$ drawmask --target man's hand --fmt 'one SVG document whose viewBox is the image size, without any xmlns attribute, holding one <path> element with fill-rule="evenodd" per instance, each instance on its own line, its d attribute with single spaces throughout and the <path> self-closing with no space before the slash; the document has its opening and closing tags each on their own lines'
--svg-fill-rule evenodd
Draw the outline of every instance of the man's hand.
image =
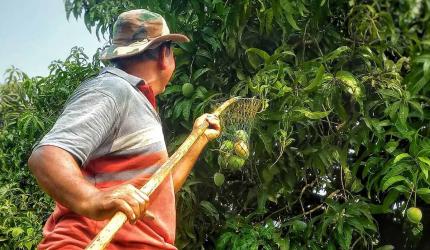
<svg viewBox="0 0 430 250">
<path fill-rule="evenodd" d="M 205 131 L 203 135 L 197 140 L 184 156 L 180 162 L 176 165 L 172 172 L 175 193 L 179 191 L 188 176 L 196 161 L 198 157 L 202 151 L 209 141 L 213 140 L 220 136 L 221 130 L 220 120 L 217 116 L 210 114 L 204 114 L 196 119 L 193 127 L 193 131 L 196 131 L 206 120 L 209 124 L 209 127 Z"/>
<path fill-rule="evenodd" d="M 110 218 L 118 211 L 123 212 L 127 217 L 130 223 L 134 224 L 139 218 L 145 216 L 145 212 L 149 199 L 147 195 L 129 183 L 112 189 L 101 190 L 94 195 L 86 204 L 84 210 L 82 211 L 85 216 L 97 220 L 102 220 Z"/>
<path fill-rule="evenodd" d="M 218 117 L 212 114 L 203 114 L 202 116 L 198 117 L 195 121 L 193 128 L 195 130 L 205 121 L 209 122 L 209 126 L 204 133 L 205 138 L 209 141 L 213 140 L 219 137 L 221 132 L 221 130 L 220 121 Z"/>
</svg>

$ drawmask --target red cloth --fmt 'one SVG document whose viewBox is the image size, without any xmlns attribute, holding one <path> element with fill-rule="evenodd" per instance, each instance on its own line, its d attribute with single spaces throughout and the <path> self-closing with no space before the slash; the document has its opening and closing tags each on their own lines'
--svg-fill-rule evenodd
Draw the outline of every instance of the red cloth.
<svg viewBox="0 0 430 250">
<path fill-rule="evenodd" d="M 152 89 L 149 85 L 145 84 L 142 82 L 137 86 L 139 90 L 143 93 L 155 109 L 157 106 L 157 105 L 156 101 L 155 96 Z"/>
<path fill-rule="evenodd" d="M 119 230 L 107 248 L 111 250 L 118 250 L 122 249 L 135 250 L 141 249 L 150 250 L 160 249 L 177 250 L 174 245 L 176 221 L 175 199 L 172 176 L 168 176 L 160 185 L 150 198 L 150 202 L 147 208 L 155 218 L 153 221 L 145 218 L 141 219 L 134 225 L 127 223 Z M 104 226 L 108 221 L 95 221 L 77 214 L 71 211 L 57 202 L 54 211 L 48 219 L 44 227 L 43 232 L 44 238 L 37 248 L 50 250 L 57 249 L 84 249 Z M 89 180 L 98 173 L 117 173 L 127 171 L 143 170 L 155 165 L 160 165 L 166 161 L 168 157 L 167 152 L 164 150 L 149 153 L 124 156 L 120 157 L 106 156 L 91 160 L 82 170 L 83 173 Z M 119 181 L 114 179 L 103 182 L 97 183 L 96 187 L 100 189 L 107 188 L 126 183 L 131 183 L 137 187 L 141 186 L 149 180 L 151 174 L 141 174 L 128 181 Z M 151 88 L 149 85 L 141 84 L 137 86 L 144 94 L 152 105 L 156 107 L 155 97 Z"/>
</svg>

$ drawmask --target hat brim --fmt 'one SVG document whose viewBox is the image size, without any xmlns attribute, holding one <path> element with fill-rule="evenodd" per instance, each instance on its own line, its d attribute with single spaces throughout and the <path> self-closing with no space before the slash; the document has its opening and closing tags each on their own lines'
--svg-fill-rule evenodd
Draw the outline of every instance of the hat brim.
<svg viewBox="0 0 430 250">
<path fill-rule="evenodd" d="M 122 58 L 132 56 L 143 52 L 148 49 L 152 49 L 160 45 L 163 41 L 182 42 L 188 42 L 191 40 L 187 36 L 180 34 L 169 34 L 167 35 L 160 36 L 145 43 L 136 43 L 126 46 L 122 46 L 112 45 L 105 49 L 102 53 L 100 57 L 101 60 L 109 60 L 117 58 Z"/>
</svg>

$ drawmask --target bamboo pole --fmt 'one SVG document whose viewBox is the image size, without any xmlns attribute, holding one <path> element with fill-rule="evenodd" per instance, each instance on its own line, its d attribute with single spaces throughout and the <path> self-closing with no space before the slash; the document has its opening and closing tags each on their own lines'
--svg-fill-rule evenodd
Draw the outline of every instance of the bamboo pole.
<svg viewBox="0 0 430 250">
<path fill-rule="evenodd" d="M 209 125 L 207 121 L 206 121 L 190 134 L 184 142 L 172 156 L 155 172 L 149 180 L 140 190 L 149 196 L 151 195 L 173 168 L 183 157 L 195 142 L 205 131 Z M 88 250 L 100 250 L 105 249 L 110 242 L 117 231 L 124 225 L 127 220 L 127 218 L 125 214 L 121 212 L 117 212 L 113 217 L 86 248 Z M 230 105 L 238 100 L 240 98 L 234 97 L 226 101 L 211 114 L 218 116 Z"/>
</svg>

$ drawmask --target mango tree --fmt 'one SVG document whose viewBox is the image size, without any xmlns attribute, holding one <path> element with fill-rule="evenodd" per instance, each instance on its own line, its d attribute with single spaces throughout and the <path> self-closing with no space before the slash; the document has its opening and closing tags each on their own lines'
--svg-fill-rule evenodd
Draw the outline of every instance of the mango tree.
<svg viewBox="0 0 430 250">
<path fill-rule="evenodd" d="M 192 41 L 175 47 L 177 66 L 175 77 L 160 99 L 160 111 L 164 124 L 169 151 L 173 152 L 189 132 L 193 119 L 216 104 L 221 99 L 230 96 L 255 96 L 265 100 L 266 106 L 250 134 L 246 164 L 237 171 L 220 170 L 218 158 L 222 142 L 212 144 L 206 151 L 178 197 L 178 248 L 183 249 L 371 249 L 380 247 L 384 249 L 423 249 L 429 242 L 423 235 L 429 234 L 430 182 L 428 178 L 430 163 L 429 93 L 430 87 L 429 13 L 430 2 L 417 0 L 398 1 L 378 0 L 364 1 L 252 0 L 232 1 L 211 0 L 169 1 L 125 0 L 65 0 L 68 17 L 83 18 L 89 31 L 109 39 L 116 16 L 124 10 L 146 8 L 159 13 L 165 17 L 172 31 L 188 34 Z M 31 143 L 48 129 L 71 90 L 84 78 L 90 76 L 100 66 L 98 60 L 75 59 L 57 69 L 54 63 L 52 74 L 46 78 L 35 79 L 19 78 L 14 85 L 17 90 L 3 90 L 1 98 L 23 92 L 20 102 L 11 105 L 18 114 L 11 119 L 7 116 L 11 111 L 3 106 L 1 138 L 10 138 L 7 145 L 1 140 L 2 168 L 10 172 L 2 181 L 20 187 L 25 195 L 28 190 L 37 190 L 25 167 L 25 157 L 29 152 Z M 43 195 L 37 193 L 42 205 L 33 197 L 29 197 L 31 206 L 21 211 L 40 209 L 35 215 L 46 215 L 48 204 Z M 27 231 L 11 231 L 14 225 L 6 224 L 7 233 L 2 235 L 9 244 L 17 242 L 13 235 L 30 235 Z M 8 202 L 16 207 L 18 202 L 9 195 Z M 19 147 L 11 142 L 19 141 Z"/>
</svg>

